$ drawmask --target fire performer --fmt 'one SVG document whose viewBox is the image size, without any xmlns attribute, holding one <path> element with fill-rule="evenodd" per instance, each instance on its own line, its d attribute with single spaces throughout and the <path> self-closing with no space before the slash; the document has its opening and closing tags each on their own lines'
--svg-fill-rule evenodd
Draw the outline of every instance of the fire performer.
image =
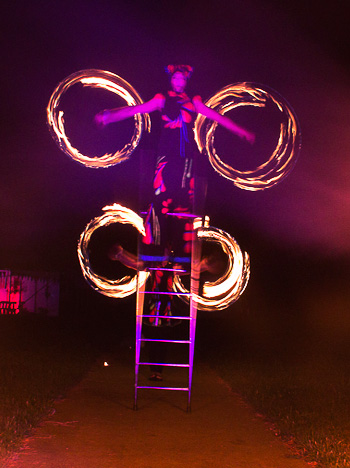
<svg viewBox="0 0 350 468">
<path fill-rule="evenodd" d="M 170 90 L 165 94 L 157 94 L 150 100 L 142 104 L 120 108 L 105 110 L 96 115 L 95 120 L 98 125 L 102 127 L 134 116 L 139 113 L 151 113 L 158 110 L 161 116 L 162 126 L 158 147 L 156 167 L 153 182 L 154 196 L 146 220 L 146 238 L 142 241 L 146 244 L 160 246 L 163 251 L 167 248 L 171 252 L 179 245 L 179 236 L 173 235 L 174 231 L 168 221 L 169 217 L 165 216 L 168 212 L 192 213 L 193 207 L 194 173 L 199 177 L 203 175 L 204 157 L 199 154 L 192 129 L 196 114 L 200 113 L 209 119 L 214 120 L 234 134 L 252 144 L 255 138 L 254 134 L 239 126 L 227 117 L 220 114 L 203 103 L 201 97 L 197 95 L 191 99 L 185 91 L 189 79 L 193 71 L 192 67 L 188 65 L 169 65 L 166 70 L 170 77 Z M 181 250 L 188 253 L 190 246 L 185 232 Z"/>
<path fill-rule="evenodd" d="M 158 93 L 150 100 L 142 104 L 106 110 L 96 114 L 95 123 L 101 127 L 129 118 L 139 113 L 150 113 L 158 111 L 162 121 L 160 138 L 158 145 L 156 167 L 153 182 L 153 199 L 149 207 L 145 223 L 146 233 L 143 243 L 149 246 L 152 254 L 161 252 L 163 263 L 168 259 L 172 264 L 179 263 L 178 258 L 190 254 L 192 235 L 192 225 L 187 215 L 194 212 L 199 216 L 204 206 L 203 200 L 194 204 L 194 192 L 200 185 L 203 199 L 205 190 L 204 186 L 206 158 L 199 153 L 192 128 L 197 114 L 201 114 L 219 124 L 240 138 L 253 145 L 256 136 L 240 126 L 227 117 L 206 106 L 198 95 L 191 98 L 186 94 L 185 89 L 193 71 L 190 65 L 168 65 L 166 70 L 170 78 L 170 89 L 164 94 Z M 156 319 L 156 315 L 171 315 L 171 300 L 165 295 L 156 294 L 164 284 L 168 291 L 172 291 L 172 273 L 161 271 L 153 275 L 152 288 L 155 292 L 149 312 L 155 315 L 155 319 L 149 323 L 153 325 L 171 325 L 172 320 Z M 132 268 L 143 268 L 142 256 L 140 261 L 116 244 L 110 251 L 109 259 L 118 260 Z M 214 264 L 210 264 L 206 258 L 201 261 L 201 269 L 216 270 Z M 160 369 L 156 370 L 154 379 L 161 379 Z M 168 214 L 178 214 L 178 220 Z"/>
</svg>

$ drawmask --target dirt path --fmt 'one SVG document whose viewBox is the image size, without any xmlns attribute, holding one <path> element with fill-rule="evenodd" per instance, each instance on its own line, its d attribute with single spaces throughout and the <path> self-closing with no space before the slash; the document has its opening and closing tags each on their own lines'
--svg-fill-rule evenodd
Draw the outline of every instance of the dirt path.
<svg viewBox="0 0 350 468">
<path fill-rule="evenodd" d="M 305 461 L 296 458 L 289 450 L 246 405 L 241 402 L 215 373 L 203 364 L 196 363 L 193 386 L 192 413 L 186 413 L 186 394 L 182 392 L 140 390 L 138 411 L 133 411 L 133 369 L 131 355 L 125 361 L 111 359 L 107 368 L 100 362 L 78 386 L 70 392 L 67 398 L 57 404 L 56 413 L 39 427 L 25 442 L 24 447 L 5 464 L 6 468 L 131 468 L 179 467 L 204 468 L 210 467 L 251 468 L 305 468 L 309 466 Z M 172 374 L 174 368 L 166 372 L 166 384 L 175 384 L 177 377 Z"/>
</svg>

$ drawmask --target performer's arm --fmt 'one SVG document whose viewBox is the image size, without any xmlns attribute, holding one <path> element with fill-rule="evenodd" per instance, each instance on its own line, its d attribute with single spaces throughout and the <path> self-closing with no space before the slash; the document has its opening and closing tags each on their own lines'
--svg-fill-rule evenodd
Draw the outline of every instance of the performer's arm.
<svg viewBox="0 0 350 468">
<path fill-rule="evenodd" d="M 248 131 L 234 122 L 229 118 L 219 113 L 213 109 L 209 107 L 204 104 L 199 96 L 195 96 L 193 99 L 193 103 L 197 112 L 203 115 L 209 119 L 215 121 L 242 139 L 246 139 L 249 143 L 253 144 L 255 140 L 255 135 L 251 132 Z"/>
<path fill-rule="evenodd" d="M 115 261 L 119 261 L 123 264 L 128 267 L 136 270 L 140 269 L 144 269 L 144 262 L 139 260 L 137 256 L 123 249 L 121 245 L 117 243 L 112 246 L 108 252 L 108 256 L 110 260 Z"/>
<path fill-rule="evenodd" d="M 160 110 L 164 107 L 165 97 L 161 94 L 156 94 L 154 98 L 144 103 L 137 105 L 118 108 L 106 110 L 100 112 L 95 116 L 95 120 L 96 124 L 103 127 L 111 123 L 120 121 L 132 117 L 136 114 L 140 113 L 150 113 L 156 110 Z"/>
</svg>

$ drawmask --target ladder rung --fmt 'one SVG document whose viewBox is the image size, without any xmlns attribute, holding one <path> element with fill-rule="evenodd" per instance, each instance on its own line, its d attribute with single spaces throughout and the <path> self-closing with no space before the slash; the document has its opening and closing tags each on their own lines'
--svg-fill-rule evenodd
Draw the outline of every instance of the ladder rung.
<svg viewBox="0 0 350 468">
<path fill-rule="evenodd" d="M 187 320 L 193 320 L 193 317 L 187 316 L 178 316 L 160 315 L 148 315 L 142 314 L 142 317 L 151 318 L 165 318 L 170 319 Z"/>
<path fill-rule="evenodd" d="M 145 342 L 158 342 L 171 343 L 188 344 L 192 342 L 189 340 L 171 340 L 153 339 L 141 338 L 140 341 Z"/>
<path fill-rule="evenodd" d="M 139 257 L 141 261 L 148 262 L 146 261 L 155 262 L 159 262 L 168 261 L 172 263 L 190 263 L 192 258 L 188 257 L 175 257 L 163 256 L 143 255 L 141 254 Z"/>
<path fill-rule="evenodd" d="M 187 293 L 171 292 L 147 291 L 139 291 L 139 294 L 145 294 L 162 295 L 168 295 L 185 296 L 191 296 L 191 293 Z"/>
<path fill-rule="evenodd" d="M 156 366 L 174 367 L 183 367 L 183 368 L 191 366 L 188 364 L 183 364 L 167 363 L 163 363 L 145 362 L 140 362 L 137 364 L 141 365 Z"/>
<path fill-rule="evenodd" d="M 157 268 L 151 267 L 153 268 L 147 268 L 147 270 L 152 271 L 167 271 L 182 272 L 186 272 L 188 271 L 183 269 L 167 268 Z"/>
<path fill-rule="evenodd" d="M 150 386 L 135 386 L 135 388 L 140 389 L 151 389 L 168 390 L 172 390 L 185 391 L 189 391 L 189 389 L 188 387 L 184 388 L 178 387 L 168 387 Z"/>
<path fill-rule="evenodd" d="M 142 261 L 156 261 L 161 262 L 169 260 L 169 258 L 168 256 L 164 256 L 144 255 L 140 254 L 139 257 Z"/>
</svg>

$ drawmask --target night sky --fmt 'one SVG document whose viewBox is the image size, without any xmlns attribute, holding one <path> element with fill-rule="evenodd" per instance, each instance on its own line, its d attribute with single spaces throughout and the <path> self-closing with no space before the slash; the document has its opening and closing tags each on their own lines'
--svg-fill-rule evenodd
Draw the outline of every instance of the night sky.
<svg viewBox="0 0 350 468">
<path fill-rule="evenodd" d="M 350 108 L 348 46 L 347 1 L 336 1 L 326 7 L 315 1 L 298 1 L 287 7 L 274 0 L 191 2 L 179 0 L 173 2 L 100 0 L 10 2 L 1 9 L 3 35 L 1 87 L 2 94 L 1 155 L 1 269 L 63 271 L 77 265 L 76 252 L 77 239 L 89 220 L 101 214 L 101 207 L 116 202 L 138 209 L 138 152 L 126 163 L 107 169 L 91 169 L 78 164 L 62 153 L 51 138 L 46 122 L 46 107 L 51 94 L 58 83 L 73 72 L 93 68 L 111 71 L 127 79 L 146 101 L 166 86 L 164 67 L 171 62 L 190 63 L 195 69 L 189 91 L 207 98 L 227 84 L 243 81 L 262 83 L 276 90 L 292 105 L 300 120 L 303 142 L 299 159 L 293 172 L 281 184 L 263 192 L 242 191 L 212 172 L 209 183 L 208 213 L 214 225 L 231 232 L 243 248 L 256 255 L 262 249 L 279 249 L 329 260 L 348 259 L 350 252 L 350 156 Z M 103 139 L 90 121 L 101 105 L 87 94 L 82 96 L 74 125 L 82 143 L 99 145 Z"/>
</svg>

